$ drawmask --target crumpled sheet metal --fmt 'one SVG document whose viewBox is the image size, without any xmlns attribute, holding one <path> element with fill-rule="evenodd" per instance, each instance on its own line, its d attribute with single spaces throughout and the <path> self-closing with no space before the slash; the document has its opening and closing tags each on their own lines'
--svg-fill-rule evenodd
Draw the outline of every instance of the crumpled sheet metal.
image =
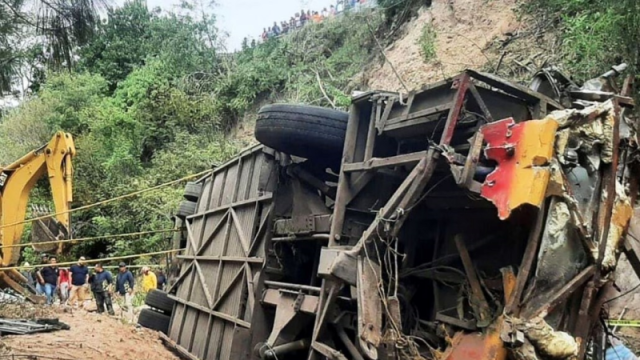
<svg viewBox="0 0 640 360">
<path fill-rule="evenodd" d="M 609 231 L 607 235 L 607 244 L 602 265 L 604 270 L 611 270 L 615 268 L 617 264 L 617 253 L 623 240 L 623 236 L 633 214 L 633 208 L 631 204 L 629 196 L 627 195 L 624 187 L 620 182 L 616 182 L 616 193 Z M 607 194 L 602 194 L 605 199 Z"/>
<path fill-rule="evenodd" d="M 481 190 L 481 196 L 489 200 L 497 207 L 499 218 L 503 220 L 509 217 L 511 211 L 524 204 L 531 204 L 539 207 L 544 199 L 550 174 L 548 166 L 553 154 L 555 137 L 558 124 L 554 119 L 534 120 L 517 123 L 511 118 L 484 125 L 480 130 L 487 144 L 484 156 L 498 163 L 496 169 L 486 177 Z"/>
<path fill-rule="evenodd" d="M 556 331 L 543 319 L 538 317 L 527 321 L 523 321 L 519 319 L 510 319 L 516 329 L 523 332 L 526 338 L 530 341 L 537 353 L 547 358 L 560 360 L 569 359 L 577 356 L 579 348 L 579 342 L 572 336 L 566 332 Z M 529 348 L 523 355 L 522 359 L 536 359 L 531 356 L 531 352 Z"/>
<path fill-rule="evenodd" d="M 580 140 L 579 149 L 587 153 L 596 146 L 600 145 L 600 156 L 602 161 L 606 163 L 612 163 L 614 145 L 613 140 L 613 129 L 615 122 L 616 112 L 614 103 L 612 99 L 583 109 L 571 109 L 555 111 L 549 114 L 545 119 L 553 119 L 558 123 L 560 129 L 569 128 L 569 137 Z M 562 140 L 569 140 L 560 138 L 557 150 L 561 161 L 564 154 L 562 144 Z"/>
</svg>

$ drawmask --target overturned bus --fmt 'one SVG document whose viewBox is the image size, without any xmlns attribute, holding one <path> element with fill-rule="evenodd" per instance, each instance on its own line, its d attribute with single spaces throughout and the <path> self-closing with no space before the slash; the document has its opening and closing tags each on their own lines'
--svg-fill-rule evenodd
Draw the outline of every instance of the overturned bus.
<svg viewBox="0 0 640 360">
<path fill-rule="evenodd" d="M 611 287 L 620 251 L 625 251 L 637 268 L 637 244 L 624 241 L 638 191 L 637 120 L 632 115 L 631 76 L 620 86 L 614 82 L 620 67 L 580 86 L 554 69 L 543 70 L 527 88 L 491 75 L 471 70 L 408 94 L 374 91 L 354 96 L 348 113 L 322 108 L 282 104 L 268 105 L 260 111 L 255 136 L 262 144 L 246 150 L 201 180 L 202 189 L 191 215 L 184 218 L 180 273 L 169 294 L 176 301 L 166 339 L 187 358 L 231 360 L 268 359 L 456 359 L 603 359 L 606 341 L 600 310 Z"/>
</svg>

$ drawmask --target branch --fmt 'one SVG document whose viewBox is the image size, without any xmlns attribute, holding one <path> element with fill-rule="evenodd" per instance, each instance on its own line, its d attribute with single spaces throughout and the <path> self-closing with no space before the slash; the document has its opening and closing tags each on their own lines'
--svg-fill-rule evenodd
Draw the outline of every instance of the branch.
<svg viewBox="0 0 640 360">
<path fill-rule="evenodd" d="M 335 110 L 337 108 L 334 102 L 330 99 L 325 91 L 323 86 L 321 80 L 319 73 L 317 71 L 313 70 L 315 72 L 319 87 L 324 97 L 332 106 Z"/>
<path fill-rule="evenodd" d="M 8 7 L 15 16 L 25 22 L 26 24 L 31 26 L 41 31 L 50 31 L 54 32 L 59 30 L 62 29 L 67 29 L 72 27 L 72 25 L 69 25 L 58 28 L 48 28 L 37 24 L 32 22 L 33 21 L 29 19 L 22 14 L 15 8 L 5 0 L 0 0 L 4 5 Z"/>
<path fill-rule="evenodd" d="M 404 81 L 397 71 L 393 64 L 390 60 L 386 55 L 384 49 L 377 38 L 372 28 L 368 18 L 365 17 L 365 21 L 367 25 L 367 27 L 371 34 L 381 53 L 386 61 L 390 66 L 393 72 L 400 82 L 403 87 L 408 94 L 409 90 Z"/>
</svg>

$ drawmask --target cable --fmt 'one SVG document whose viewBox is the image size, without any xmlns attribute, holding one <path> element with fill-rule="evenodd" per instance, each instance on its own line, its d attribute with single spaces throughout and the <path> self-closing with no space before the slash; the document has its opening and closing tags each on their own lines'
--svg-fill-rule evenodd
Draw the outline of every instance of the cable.
<svg viewBox="0 0 640 360">
<path fill-rule="evenodd" d="M 159 189 L 160 188 L 178 183 L 187 180 L 204 175 L 213 171 L 210 169 L 199 173 L 186 176 L 182 178 L 141 190 L 109 199 L 90 204 L 56 213 L 37 217 L 21 221 L 0 226 L 0 229 L 17 225 L 28 223 L 39 220 L 41 220 L 69 213 L 88 209 L 116 201 L 139 195 L 143 193 Z"/>
<path fill-rule="evenodd" d="M 98 263 L 111 261 L 115 260 L 119 260 L 135 258 L 147 256 L 159 255 L 178 252 L 185 250 L 186 249 L 174 249 L 172 250 L 161 251 L 155 252 L 147 253 L 131 255 L 116 257 L 97 259 L 85 260 L 84 263 Z M 40 268 L 50 266 L 50 264 L 39 264 L 41 265 L 20 266 L 0 267 L 0 272 L 10 270 L 20 270 L 25 269 Z M 56 266 L 72 265 L 77 263 L 77 261 L 70 262 L 56 263 Z"/>
<path fill-rule="evenodd" d="M 128 237 L 133 236 L 154 234 L 158 233 L 177 232 L 182 231 L 178 229 L 164 229 L 162 230 L 158 230 L 128 233 L 112 235 L 107 235 L 81 238 L 49 241 L 15 244 L 0 246 L 0 249 L 7 248 L 25 247 L 35 245 L 55 244 L 71 242 L 77 242 L 93 240 L 115 238 Z"/>
<path fill-rule="evenodd" d="M 405 212 L 409 212 L 410 211 L 421 202 L 437 187 L 443 182 L 453 176 L 450 174 L 441 179 L 423 194 L 418 200 L 414 202 L 414 204 L 407 209 L 406 208 Z"/>
<path fill-rule="evenodd" d="M 639 288 L 640 288 L 640 283 L 634 287 L 626 292 L 611 299 L 606 300 L 603 304 L 603 305 L 620 298 L 630 294 Z"/>
</svg>

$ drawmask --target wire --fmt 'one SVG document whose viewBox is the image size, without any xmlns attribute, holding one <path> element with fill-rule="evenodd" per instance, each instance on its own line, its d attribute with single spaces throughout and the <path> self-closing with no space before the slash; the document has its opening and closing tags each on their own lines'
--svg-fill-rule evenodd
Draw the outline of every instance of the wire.
<svg viewBox="0 0 640 360">
<path fill-rule="evenodd" d="M 98 259 L 85 260 L 84 263 L 99 263 L 111 261 L 115 260 L 119 260 L 135 258 L 172 253 L 179 252 L 186 249 L 174 249 L 172 250 L 161 251 L 155 252 L 147 253 L 131 255 Z M 18 270 L 36 268 L 40 268 L 50 266 L 50 264 L 39 264 L 41 265 L 20 266 L 0 267 L 0 272 L 10 270 Z M 55 266 L 61 266 L 72 265 L 77 263 L 77 261 L 71 262 L 56 263 Z"/>
<path fill-rule="evenodd" d="M 410 211 L 421 202 L 438 186 L 443 182 L 453 176 L 450 174 L 441 179 L 429 189 L 411 206 L 407 209 L 406 208 L 405 212 L 409 212 Z"/>
<path fill-rule="evenodd" d="M 640 284 L 639 282 L 636 286 L 626 292 L 611 299 L 609 299 L 602 304 L 606 304 L 613 301 L 630 294 L 639 288 L 640 288 Z"/>
<path fill-rule="evenodd" d="M 178 229 L 164 229 L 162 230 L 158 230 L 128 233 L 111 235 L 107 235 L 91 237 L 80 238 L 72 239 L 58 240 L 39 242 L 35 242 L 16 244 L 6 245 L 0 246 L 0 249 L 6 248 L 25 247 L 35 245 L 57 244 L 61 243 L 72 242 L 77 242 L 94 240 L 116 238 L 125 237 L 129 237 L 141 235 L 147 235 L 151 234 L 173 232 L 178 232 L 182 230 Z"/>
<path fill-rule="evenodd" d="M 0 226 L 0 229 L 13 226 L 54 217 L 56 216 L 78 211 L 89 209 L 94 207 L 135 196 L 167 186 L 197 177 L 213 172 L 214 171 L 210 169 L 199 173 L 186 176 L 182 178 L 141 190 L 137 191 L 94 203 L 52 214 L 45 215 Z"/>
<path fill-rule="evenodd" d="M 627 232 L 627 236 L 631 237 L 631 238 L 637 242 L 640 242 L 640 240 L 635 236 L 629 232 Z"/>
</svg>

